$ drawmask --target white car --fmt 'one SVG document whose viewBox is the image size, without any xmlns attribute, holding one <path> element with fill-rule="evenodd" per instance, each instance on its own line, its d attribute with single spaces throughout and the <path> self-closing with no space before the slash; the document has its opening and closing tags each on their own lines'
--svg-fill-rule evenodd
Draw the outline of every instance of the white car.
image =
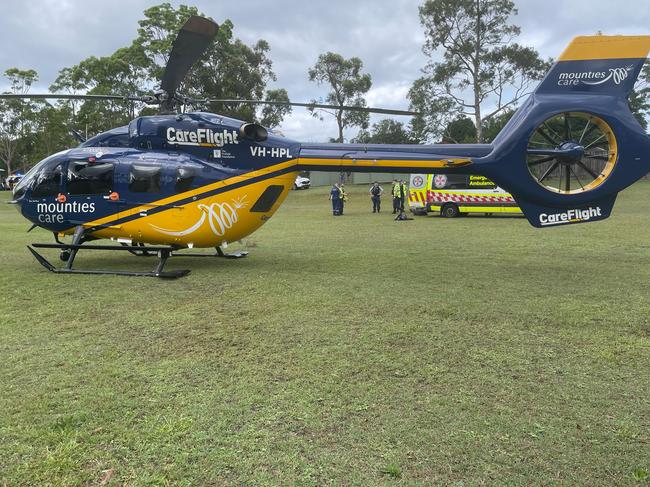
<svg viewBox="0 0 650 487">
<path fill-rule="evenodd" d="M 293 186 L 293 189 L 309 189 L 311 184 L 310 179 L 306 177 L 301 176 L 297 176 Z"/>
<path fill-rule="evenodd" d="M 5 185 L 6 189 L 11 190 L 20 182 L 23 177 L 23 175 L 13 175 L 6 178 Z"/>
</svg>

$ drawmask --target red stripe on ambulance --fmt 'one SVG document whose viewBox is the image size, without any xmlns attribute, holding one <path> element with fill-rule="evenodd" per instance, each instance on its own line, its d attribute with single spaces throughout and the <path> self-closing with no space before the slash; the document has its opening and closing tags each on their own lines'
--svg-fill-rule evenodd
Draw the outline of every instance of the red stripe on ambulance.
<svg viewBox="0 0 650 487">
<path fill-rule="evenodd" d="M 451 194 L 429 191 L 429 202 L 445 202 L 488 203 L 514 203 L 515 201 L 512 196 L 474 196 L 454 194 Z"/>
</svg>

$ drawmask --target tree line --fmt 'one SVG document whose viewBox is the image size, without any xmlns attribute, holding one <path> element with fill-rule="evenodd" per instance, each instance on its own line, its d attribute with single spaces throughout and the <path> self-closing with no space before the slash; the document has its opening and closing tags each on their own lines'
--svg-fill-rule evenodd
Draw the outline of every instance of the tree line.
<svg viewBox="0 0 650 487">
<path fill-rule="evenodd" d="M 331 116 L 336 121 L 338 132 L 330 141 L 344 142 L 344 131 L 358 127 L 358 134 L 350 141 L 364 143 L 490 142 L 507 122 L 521 99 L 529 94 L 548 69 L 552 60 L 543 60 L 534 49 L 515 43 L 521 29 L 509 22 L 518 12 L 513 0 L 426 0 L 419 8 L 419 18 L 425 32 L 423 52 L 430 58 L 408 92 L 410 109 L 420 113 L 407 124 L 390 119 L 381 120 L 370 127 L 368 113 L 354 111 L 313 109 L 312 114 L 320 119 Z M 76 144 L 73 130 L 87 137 L 126 124 L 135 117 L 157 113 L 155 109 L 139 102 L 66 100 L 56 102 L 10 99 L 0 101 L 0 161 L 8 174 L 17 169 L 25 170 L 43 157 Z M 163 3 L 145 10 L 133 42 L 105 57 L 92 56 L 71 67 L 63 68 L 49 88 L 52 93 L 142 95 L 156 89 L 177 32 L 190 15 L 203 15 L 194 7 Z M 268 42 L 262 39 L 249 46 L 233 36 L 233 22 L 224 20 L 213 43 L 186 78 L 178 91 L 192 98 L 259 99 L 289 102 L 286 89 L 269 89 L 267 84 L 276 80 Z M 328 89 L 324 102 L 337 106 L 367 106 L 365 97 L 372 86 L 372 76 L 363 70 L 363 61 L 357 57 L 345 58 L 338 53 L 328 52 L 320 55 L 314 65 L 307 70 L 307 79 Z M 244 104 L 211 103 L 201 109 L 244 120 L 254 120 L 268 127 L 277 127 L 291 110 L 290 106 L 266 106 L 259 108 Z M 650 66 L 646 65 L 630 101 L 631 107 L 645 128 L 650 109 Z M 38 80 L 38 73 L 32 69 L 22 70 L 14 67 L 3 72 L 12 93 L 27 93 Z"/>
</svg>

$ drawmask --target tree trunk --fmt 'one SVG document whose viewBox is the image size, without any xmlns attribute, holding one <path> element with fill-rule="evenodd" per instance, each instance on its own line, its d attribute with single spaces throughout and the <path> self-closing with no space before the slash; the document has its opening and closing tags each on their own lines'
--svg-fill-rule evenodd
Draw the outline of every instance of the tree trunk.
<svg viewBox="0 0 650 487">
<path fill-rule="evenodd" d="M 475 114 L 476 136 L 476 143 L 482 143 L 483 139 L 482 128 L 482 122 L 480 106 L 480 102 L 478 102 L 478 92 L 475 96 Z"/>
<path fill-rule="evenodd" d="M 12 140 L 8 138 L 3 138 L 2 142 L 2 146 L 0 150 L 1 155 L 0 158 L 5 164 L 7 169 L 7 173 L 2 176 L 6 178 L 10 176 L 13 170 L 13 168 L 14 144 Z"/>
<path fill-rule="evenodd" d="M 480 1 L 476 0 L 476 33 L 475 31 L 476 38 L 474 64 L 474 99 L 475 113 L 476 139 L 477 143 L 482 143 L 483 138 L 482 133 L 482 126 L 481 109 L 480 105 L 481 101 L 479 89 L 480 69 L 480 60 L 479 58 L 482 39 L 481 38 L 481 18 Z"/>
<path fill-rule="evenodd" d="M 338 140 L 339 144 L 344 142 L 343 132 L 342 115 L 342 111 L 339 111 L 336 118 L 337 120 L 339 136 L 338 135 Z"/>
</svg>

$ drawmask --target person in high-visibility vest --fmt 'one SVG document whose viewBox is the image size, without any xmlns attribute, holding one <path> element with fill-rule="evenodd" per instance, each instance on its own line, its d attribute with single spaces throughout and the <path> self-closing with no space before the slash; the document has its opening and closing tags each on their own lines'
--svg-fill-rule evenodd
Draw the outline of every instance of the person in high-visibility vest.
<svg viewBox="0 0 650 487">
<path fill-rule="evenodd" d="M 406 204 L 406 193 L 408 193 L 408 188 L 406 187 L 406 183 L 403 179 L 399 179 L 399 209 L 400 213 L 404 213 L 404 207 Z"/>
<path fill-rule="evenodd" d="M 395 179 L 394 178 L 392 187 L 393 205 L 393 214 L 396 214 L 399 210 L 401 202 L 400 191 L 400 187 L 399 182 Z"/>
<path fill-rule="evenodd" d="M 345 190 L 343 183 L 342 183 L 338 185 L 340 186 L 339 187 L 341 194 L 339 205 L 339 215 L 343 215 L 344 208 L 346 201 L 347 203 L 348 195 Z"/>
<path fill-rule="evenodd" d="M 408 188 L 404 180 L 400 180 L 396 190 L 395 189 L 397 203 L 399 207 L 399 213 L 395 220 L 400 221 L 409 220 L 404 212 L 406 196 Z"/>
<path fill-rule="evenodd" d="M 341 191 L 337 184 L 334 184 L 330 192 L 329 199 L 332 203 L 332 207 L 333 215 L 336 216 L 340 215 L 340 211 Z"/>
</svg>

